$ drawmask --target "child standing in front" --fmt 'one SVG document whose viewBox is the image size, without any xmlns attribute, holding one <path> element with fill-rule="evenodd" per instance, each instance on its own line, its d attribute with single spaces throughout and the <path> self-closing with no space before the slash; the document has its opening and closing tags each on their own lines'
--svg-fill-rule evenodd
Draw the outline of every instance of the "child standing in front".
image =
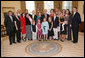
<svg viewBox="0 0 85 58">
<path fill-rule="evenodd" d="M 42 33 L 41 25 L 40 20 L 41 19 L 38 19 L 37 28 L 37 32 L 38 40 L 40 41 Z"/>
<path fill-rule="evenodd" d="M 31 27 L 32 31 L 32 39 L 35 40 L 36 40 L 37 35 L 37 31 L 36 27 L 37 29 L 34 19 L 32 22 L 32 29 Z"/>
<path fill-rule="evenodd" d="M 44 40 L 47 40 L 48 34 L 49 25 L 47 21 L 46 22 L 46 18 L 44 18 L 41 26 L 42 32 L 42 33 L 44 36 Z"/>
</svg>

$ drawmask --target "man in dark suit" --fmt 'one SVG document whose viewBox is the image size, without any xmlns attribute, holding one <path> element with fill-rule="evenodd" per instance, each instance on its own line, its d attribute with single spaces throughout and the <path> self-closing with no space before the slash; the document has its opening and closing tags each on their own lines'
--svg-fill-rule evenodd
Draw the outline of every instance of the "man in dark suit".
<svg viewBox="0 0 85 58">
<path fill-rule="evenodd" d="M 44 14 L 42 14 L 42 19 L 45 17 L 47 20 L 48 22 L 49 14 L 47 14 L 47 9 L 44 9 Z"/>
<path fill-rule="evenodd" d="M 27 14 L 27 12 L 32 19 L 32 15 L 28 13 L 28 11 L 29 10 L 25 9 L 25 14 Z"/>
<path fill-rule="evenodd" d="M 16 43 L 15 40 L 15 28 L 14 19 L 15 19 L 12 13 L 12 11 L 10 11 L 9 10 L 8 15 L 5 16 L 5 21 L 4 22 L 7 32 L 7 33 L 9 36 L 10 45 L 12 45 L 12 43 Z"/>
<path fill-rule="evenodd" d="M 72 25 L 73 37 L 73 43 L 77 43 L 78 41 L 78 36 L 79 26 L 81 22 L 81 18 L 79 13 L 77 12 L 77 8 L 75 6 L 73 9 L 73 16 L 72 21 Z"/>
<path fill-rule="evenodd" d="M 37 15 L 35 15 L 35 11 L 33 9 L 32 14 L 32 20 L 33 18 L 36 22 Z"/>
</svg>

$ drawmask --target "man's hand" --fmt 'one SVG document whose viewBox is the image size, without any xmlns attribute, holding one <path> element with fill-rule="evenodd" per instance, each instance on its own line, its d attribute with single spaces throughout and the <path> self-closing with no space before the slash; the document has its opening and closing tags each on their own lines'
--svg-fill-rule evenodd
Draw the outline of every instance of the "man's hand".
<svg viewBox="0 0 85 58">
<path fill-rule="evenodd" d="M 17 26 L 16 29 L 17 30 L 18 30 Z"/>
<path fill-rule="evenodd" d="M 72 26 L 73 25 L 70 25 L 70 29 Z"/>
<path fill-rule="evenodd" d="M 51 31 L 51 29 L 48 30 Z"/>
</svg>

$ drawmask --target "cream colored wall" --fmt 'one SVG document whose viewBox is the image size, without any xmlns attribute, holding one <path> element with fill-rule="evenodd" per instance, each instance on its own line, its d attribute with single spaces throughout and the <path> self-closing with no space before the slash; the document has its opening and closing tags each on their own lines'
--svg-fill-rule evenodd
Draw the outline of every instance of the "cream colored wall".
<svg viewBox="0 0 85 58">
<path fill-rule="evenodd" d="M 84 11 L 83 13 L 84 9 L 83 11 L 84 5 L 84 1 L 79 1 L 78 4 L 78 12 L 80 13 L 81 17 L 81 21 L 85 22 L 84 21 Z"/>
<path fill-rule="evenodd" d="M 14 7 L 15 9 L 15 11 L 19 9 L 21 9 L 21 2 L 19 1 L 1 1 L 1 24 L 4 24 L 4 18 L 3 14 L 2 7 Z"/>
<path fill-rule="evenodd" d="M 21 1 L 1 1 L 1 24 L 4 24 L 3 21 L 4 23 L 4 19 L 3 14 L 2 7 L 14 7 L 15 9 L 15 11 L 19 9 L 21 9 Z M 84 1 L 78 1 L 78 12 L 79 12 L 81 16 L 81 20 L 84 21 L 84 17 L 83 10 Z M 63 9 L 63 5 L 62 3 L 62 7 Z"/>
</svg>

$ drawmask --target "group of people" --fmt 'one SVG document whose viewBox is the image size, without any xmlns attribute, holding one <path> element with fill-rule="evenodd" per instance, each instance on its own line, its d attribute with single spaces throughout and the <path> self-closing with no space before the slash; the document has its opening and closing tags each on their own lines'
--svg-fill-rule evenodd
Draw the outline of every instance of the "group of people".
<svg viewBox="0 0 85 58">
<path fill-rule="evenodd" d="M 72 13 L 68 10 L 70 9 L 63 9 L 62 11 L 58 8 L 55 9 L 57 10 L 52 9 L 50 10 L 50 14 L 47 14 L 47 9 L 44 9 L 44 13 L 42 14 L 38 11 L 37 11 L 36 15 L 34 10 L 33 9 L 32 14 L 29 14 L 27 9 L 26 8 L 25 13 L 21 13 L 21 10 L 16 10 L 18 11 L 14 14 L 13 15 L 12 11 L 9 11 L 7 15 L 6 14 L 4 23 L 7 30 L 7 33 L 9 36 L 10 45 L 12 45 L 12 43 L 16 43 L 15 40 L 15 33 L 17 38 L 17 42 L 19 42 L 20 44 L 21 40 L 27 41 L 25 40 L 37 40 L 41 41 L 42 39 L 46 41 L 49 40 L 61 40 L 63 43 L 65 39 L 70 40 L 72 40 L 71 33 L 71 29 L 73 32 L 73 43 L 77 43 L 78 41 L 78 32 L 79 24 L 81 23 L 81 19 L 80 15 L 77 11 L 77 9 L 78 8 L 74 7 L 73 6 Z"/>
</svg>

